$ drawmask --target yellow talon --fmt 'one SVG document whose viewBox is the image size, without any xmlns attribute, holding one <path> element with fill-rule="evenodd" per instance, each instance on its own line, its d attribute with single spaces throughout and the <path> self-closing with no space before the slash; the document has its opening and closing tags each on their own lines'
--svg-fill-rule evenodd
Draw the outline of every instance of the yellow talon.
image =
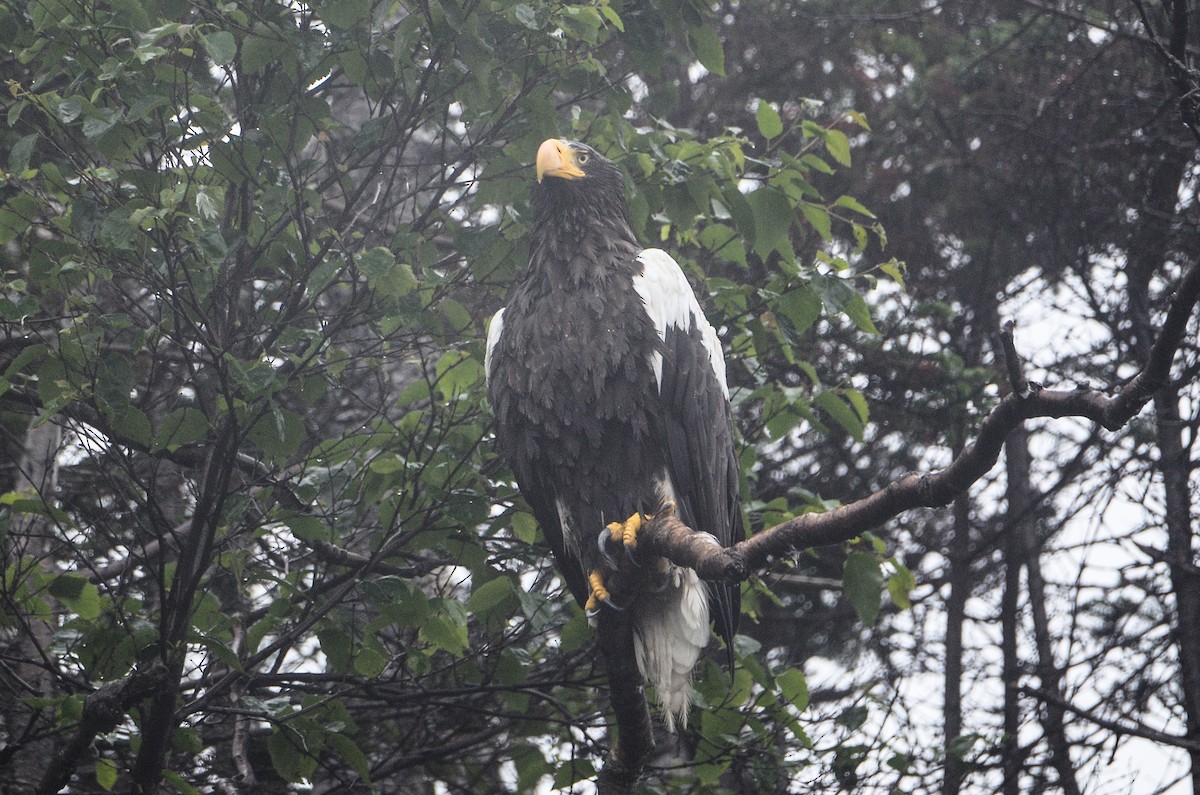
<svg viewBox="0 0 1200 795">
<path fill-rule="evenodd" d="M 625 522 L 611 522 L 607 526 L 611 540 L 617 541 L 632 549 L 637 549 L 637 533 L 644 521 L 641 513 L 631 515 Z M 647 515 L 646 520 L 653 518 Z"/>
<path fill-rule="evenodd" d="M 589 574 L 590 594 L 585 606 L 586 612 L 594 612 L 599 606 L 599 602 L 609 600 L 610 594 L 605 585 L 601 574 L 599 570 L 594 570 Z"/>
<path fill-rule="evenodd" d="M 623 522 L 612 522 L 607 525 L 609 536 L 614 541 L 618 540 L 625 546 L 631 549 L 637 549 L 637 535 L 643 524 L 654 519 L 656 515 L 652 514 L 643 514 L 639 512 L 632 515 Z M 674 503 L 667 503 L 658 514 L 663 515 L 671 515 L 675 509 Z"/>
<path fill-rule="evenodd" d="M 641 526 L 643 519 L 641 514 L 638 513 L 631 516 L 624 524 L 622 534 L 622 539 L 625 546 L 631 548 L 636 549 L 637 545 L 637 533 Z M 648 516 L 647 519 L 653 518 Z"/>
</svg>

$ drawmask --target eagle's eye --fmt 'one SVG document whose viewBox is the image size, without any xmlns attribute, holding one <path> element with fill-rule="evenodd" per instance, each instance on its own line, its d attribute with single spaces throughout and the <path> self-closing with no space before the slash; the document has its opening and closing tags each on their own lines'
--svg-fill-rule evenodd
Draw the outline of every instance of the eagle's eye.
<svg viewBox="0 0 1200 795">
<path fill-rule="evenodd" d="M 579 152 L 576 158 L 577 164 L 582 166 L 586 164 L 590 158 L 590 155 L 586 152 Z"/>
</svg>

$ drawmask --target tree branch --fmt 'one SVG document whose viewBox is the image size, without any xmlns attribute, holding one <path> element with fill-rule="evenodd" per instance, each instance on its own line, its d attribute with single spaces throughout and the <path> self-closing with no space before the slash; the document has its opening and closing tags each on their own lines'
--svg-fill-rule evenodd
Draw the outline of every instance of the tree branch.
<svg viewBox="0 0 1200 795">
<path fill-rule="evenodd" d="M 627 611 L 602 609 L 597 616 L 597 644 L 604 661 L 609 687 L 610 697 L 617 723 L 617 733 L 597 780 L 599 795 L 631 795 L 655 746 L 653 732 L 642 677 L 635 660 L 632 618 Z"/>
<path fill-rule="evenodd" d="M 1027 380 L 1013 340 L 1013 324 L 1009 323 L 1000 334 L 1012 390 L 984 419 L 975 442 L 964 447 L 947 468 L 926 474 L 910 473 L 869 496 L 826 512 L 800 515 L 725 549 L 685 525 L 673 511 L 661 511 L 640 529 L 637 556 L 666 557 L 676 565 L 694 569 L 705 580 L 737 582 L 766 567 L 770 560 L 804 548 L 841 544 L 914 508 L 946 506 L 995 466 L 1009 433 L 1030 418 L 1084 417 L 1112 431 L 1123 427 L 1169 379 L 1172 362 L 1200 296 L 1200 268 L 1192 266 L 1180 282 L 1145 367 L 1112 397 L 1098 390 L 1049 390 Z M 600 614 L 600 647 L 604 655 L 620 734 L 597 781 L 602 795 L 630 793 L 644 767 L 654 743 L 639 676 L 618 667 L 632 668 L 632 639 L 625 637 L 628 619 L 606 610 Z"/>
<path fill-rule="evenodd" d="M 1120 429 L 1147 404 L 1154 392 L 1168 383 L 1171 365 L 1200 296 L 1200 269 L 1194 266 L 1186 272 L 1172 300 L 1145 367 L 1111 398 L 1100 390 L 1055 390 L 1039 388 L 1025 380 L 1013 345 L 1011 325 L 1001 335 L 1009 358 L 1013 390 L 985 417 L 975 442 L 966 446 L 947 468 L 929 473 L 910 473 L 869 496 L 826 512 L 803 514 L 759 533 L 731 547 L 721 548 L 704 541 L 672 514 L 661 514 L 642 528 L 639 538 L 639 551 L 668 558 L 677 565 L 693 568 L 704 580 L 739 581 L 766 566 L 769 560 L 801 549 L 843 543 L 916 507 L 943 507 L 987 473 L 996 464 L 1009 432 L 1028 419 L 1078 417 L 1089 419 L 1112 431 Z"/>
<path fill-rule="evenodd" d="M 1088 710 L 1075 706 L 1068 700 L 1057 695 L 1029 686 L 1018 686 L 1019 692 L 1078 716 L 1119 736 L 1125 735 L 1147 739 L 1159 744 L 1200 752 L 1200 742 L 1184 736 L 1174 735 L 1156 730 L 1139 723 L 1130 723 L 1101 717 Z"/>
<path fill-rule="evenodd" d="M 81 715 L 71 738 L 58 751 L 50 762 L 36 791 L 37 795 L 52 795 L 63 789 L 69 782 L 80 760 L 89 750 L 96 735 L 114 730 L 132 707 L 156 692 L 168 681 L 168 669 L 159 662 L 143 671 L 137 671 L 122 679 L 103 686 L 86 697 Z"/>
</svg>

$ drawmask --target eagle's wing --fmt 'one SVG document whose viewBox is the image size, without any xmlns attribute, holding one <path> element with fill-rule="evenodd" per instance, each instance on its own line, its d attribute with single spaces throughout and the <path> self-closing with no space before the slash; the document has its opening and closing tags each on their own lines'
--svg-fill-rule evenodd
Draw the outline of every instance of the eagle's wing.
<svg viewBox="0 0 1200 795">
<path fill-rule="evenodd" d="M 566 581 L 568 588 L 581 605 L 586 602 L 588 595 L 588 585 L 581 566 L 568 549 L 564 540 L 564 532 L 552 485 L 545 477 L 550 474 L 544 467 L 537 466 L 527 457 L 522 457 L 520 461 L 513 461 L 514 472 L 522 494 L 532 510 L 558 564 L 558 569 Z M 488 330 L 485 359 L 485 373 L 490 385 L 494 351 L 504 330 L 503 307 L 492 317 Z"/>
<path fill-rule="evenodd" d="M 637 256 L 643 270 L 633 280 L 658 333 L 662 346 L 653 361 L 663 411 L 668 470 L 683 522 L 695 530 L 711 533 L 722 546 L 729 546 L 745 538 L 738 502 L 739 468 L 733 444 L 725 364 L 719 339 L 704 315 L 683 271 L 669 254 L 659 249 L 645 249 Z M 730 647 L 740 612 L 740 588 L 726 583 L 709 583 L 717 629 Z"/>
</svg>

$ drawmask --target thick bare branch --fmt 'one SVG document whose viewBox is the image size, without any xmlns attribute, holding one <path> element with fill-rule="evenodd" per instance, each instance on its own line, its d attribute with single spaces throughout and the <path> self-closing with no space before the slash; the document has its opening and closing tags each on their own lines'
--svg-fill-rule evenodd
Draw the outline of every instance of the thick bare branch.
<svg viewBox="0 0 1200 795">
<path fill-rule="evenodd" d="M 610 697 L 618 729 L 616 736 L 597 781 L 600 795 L 631 795 L 654 748 L 654 737 L 641 674 L 635 661 L 632 620 L 628 612 L 603 609 L 597 618 L 597 645 L 603 658 L 609 683 Z"/>
<path fill-rule="evenodd" d="M 87 696 L 73 736 L 57 752 L 49 764 L 36 792 L 40 795 L 51 795 L 58 792 L 68 784 L 80 760 L 88 753 L 96 736 L 113 730 L 124 718 L 127 712 L 140 702 L 159 691 L 168 680 L 166 666 L 156 663 L 145 670 L 137 671 L 122 679 L 106 685 Z"/>
<path fill-rule="evenodd" d="M 662 511 L 640 530 L 638 555 L 667 557 L 675 564 L 694 569 L 703 579 L 736 582 L 765 567 L 771 559 L 805 548 L 843 543 L 914 508 L 946 506 L 995 466 L 1009 433 L 1030 418 L 1084 417 L 1111 431 L 1122 427 L 1145 406 L 1155 392 L 1167 384 L 1173 360 L 1200 295 L 1200 269 L 1193 267 L 1186 273 L 1175 294 L 1145 367 L 1112 397 L 1098 390 L 1049 390 L 1027 380 L 1013 338 L 1012 323 L 1000 333 L 1011 390 L 984 419 L 974 444 L 967 445 L 945 469 L 924 474 L 910 473 L 869 496 L 827 512 L 800 515 L 725 549 L 689 529 L 672 511 Z M 620 630 L 621 619 L 604 610 L 600 623 L 600 647 L 605 654 L 613 702 L 620 732 L 598 781 L 601 794 L 628 793 L 640 775 L 654 741 L 648 717 L 644 717 L 645 701 L 636 672 L 617 671 L 623 662 L 630 666 L 633 655 Z"/>
<path fill-rule="evenodd" d="M 666 557 L 677 564 L 695 569 L 704 579 L 737 581 L 764 567 L 769 560 L 805 548 L 843 543 L 916 507 L 944 507 L 983 476 L 996 464 L 1009 432 L 1028 419 L 1078 417 L 1089 419 L 1112 431 L 1121 428 L 1144 407 L 1156 390 L 1168 383 L 1171 365 L 1200 296 L 1200 269 L 1189 268 L 1175 293 L 1146 366 L 1113 397 L 1097 390 L 1062 390 L 1040 389 L 1026 381 L 1018 366 L 1014 366 L 1013 392 L 1002 399 L 984 420 L 975 442 L 967 447 L 944 469 L 928 473 L 910 473 L 869 496 L 823 513 L 803 514 L 757 534 L 736 545 L 724 549 L 702 542 L 674 515 L 660 515 L 643 528 L 638 543 L 646 553 Z M 1004 345 L 1016 356 L 1009 327 Z"/>
</svg>

